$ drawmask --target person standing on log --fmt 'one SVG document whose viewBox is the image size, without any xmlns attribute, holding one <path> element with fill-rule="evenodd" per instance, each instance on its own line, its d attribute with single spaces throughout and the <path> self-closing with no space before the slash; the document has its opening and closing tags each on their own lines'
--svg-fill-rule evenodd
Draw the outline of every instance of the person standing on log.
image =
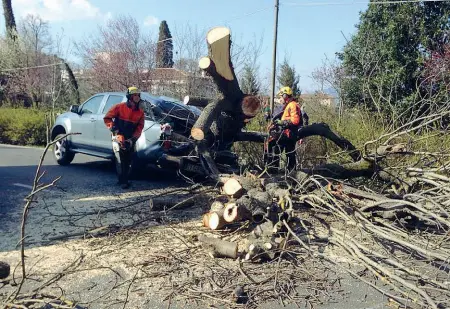
<svg viewBox="0 0 450 309">
<path fill-rule="evenodd" d="M 137 87 L 128 87 L 126 97 L 128 101 L 114 105 L 107 113 L 104 117 L 104 122 L 113 135 L 113 139 L 115 139 L 119 145 L 119 149 L 114 149 L 116 159 L 118 178 L 118 184 L 122 186 L 123 190 L 129 188 L 130 184 L 128 180 L 130 166 L 134 152 L 136 142 L 140 136 L 144 127 L 144 112 L 139 106 L 141 101 L 140 92 Z"/>
<path fill-rule="evenodd" d="M 270 135 L 267 145 L 266 163 L 271 167 L 279 168 L 280 156 L 283 151 L 285 152 L 287 159 L 287 167 L 289 171 L 296 169 L 296 155 L 295 148 L 297 140 L 297 132 L 302 123 L 302 115 L 300 105 L 294 100 L 292 88 L 288 87 L 282 87 L 278 94 L 281 98 L 283 103 L 283 110 L 279 115 L 275 116 L 269 129 Z"/>
</svg>

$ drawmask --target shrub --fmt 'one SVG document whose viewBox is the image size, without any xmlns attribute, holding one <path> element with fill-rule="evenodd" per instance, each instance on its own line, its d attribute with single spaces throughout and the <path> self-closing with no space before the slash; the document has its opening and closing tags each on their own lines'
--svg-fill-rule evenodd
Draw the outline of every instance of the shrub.
<svg viewBox="0 0 450 309">
<path fill-rule="evenodd" d="M 45 112 L 41 110 L 21 108 L 0 108 L 0 143 L 4 143 L 18 145 L 46 145 L 46 131 Z"/>
</svg>

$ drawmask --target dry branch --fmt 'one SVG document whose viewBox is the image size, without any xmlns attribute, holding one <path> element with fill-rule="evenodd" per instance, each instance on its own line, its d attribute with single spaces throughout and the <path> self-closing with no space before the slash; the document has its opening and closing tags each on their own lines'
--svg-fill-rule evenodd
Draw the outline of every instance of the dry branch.
<svg viewBox="0 0 450 309">
<path fill-rule="evenodd" d="M 171 208 L 176 205 L 177 205 L 177 209 L 184 209 L 190 207 L 194 205 L 195 201 L 192 197 L 193 196 L 181 195 L 171 195 L 173 196 L 168 196 L 156 197 L 150 198 L 149 202 L 149 206 L 150 210 L 154 211 L 158 211 Z"/>
</svg>

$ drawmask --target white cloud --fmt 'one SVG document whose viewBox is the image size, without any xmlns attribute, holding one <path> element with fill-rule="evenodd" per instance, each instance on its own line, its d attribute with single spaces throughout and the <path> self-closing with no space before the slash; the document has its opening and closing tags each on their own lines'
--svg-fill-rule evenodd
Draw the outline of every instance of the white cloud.
<svg viewBox="0 0 450 309">
<path fill-rule="evenodd" d="M 150 26 L 158 24 L 159 22 L 158 18 L 154 17 L 156 16 L 147 16 L 144 21 L 144 25 L 146 26 Z"/>
<path fill-rule="evenodd" d="M 15 0 L 13 3 L 13 8 L 19 15 L 23 17 L 29 14 L 38 15 L 44 20 L 53 21 L 60 21 L 77 20 L 99 18 L 103 17 L 100 11 L 100 9 L 91 4 L 89 0 Z"/>
</svg>

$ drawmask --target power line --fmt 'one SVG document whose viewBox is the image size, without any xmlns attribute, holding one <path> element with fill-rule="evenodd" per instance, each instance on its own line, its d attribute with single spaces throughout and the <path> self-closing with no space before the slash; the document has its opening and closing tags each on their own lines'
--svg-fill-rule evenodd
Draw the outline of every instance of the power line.
<svg viewBox="0 0 450 309">
<path fill-rule="evenodd" d="M 247 13 L 247 14 L 239 16 L 232 18 L 231 18 L 223 23 L 224 24 L 226 24 L 232 21 L 238 20 L 246 17 L 254 15 L 260 12 L 267 11 L 273 8 L 273 6 L 267 6 L 252 12 Z"/>
<path fill-rule="evenodd" d="M 7 69 L 0 69 L 0 71 L 10 71 L 25 70 L 39 68 L 54 66 L 61 65 L 65 63 L 63 62 L 59 62 L 61 63 L 55 63 L 44 65 L 28 67 L 11 68 Z"/>
<path fill-rule="evenodd" d="M 395 0 L 389 0 L 385 1 L 374 1 L 370 2 L 366 1 L 339 2 L 306 2 L 302 3 L 296 2 L 282 2 L 281 5 L 294 6 L 320 6 L 343 5 L 365 4 L 376 5 L 398 4 L 411 3 L 415 3 L 438 2 L 450 2 L 450 0 Z"/>
</svg>

